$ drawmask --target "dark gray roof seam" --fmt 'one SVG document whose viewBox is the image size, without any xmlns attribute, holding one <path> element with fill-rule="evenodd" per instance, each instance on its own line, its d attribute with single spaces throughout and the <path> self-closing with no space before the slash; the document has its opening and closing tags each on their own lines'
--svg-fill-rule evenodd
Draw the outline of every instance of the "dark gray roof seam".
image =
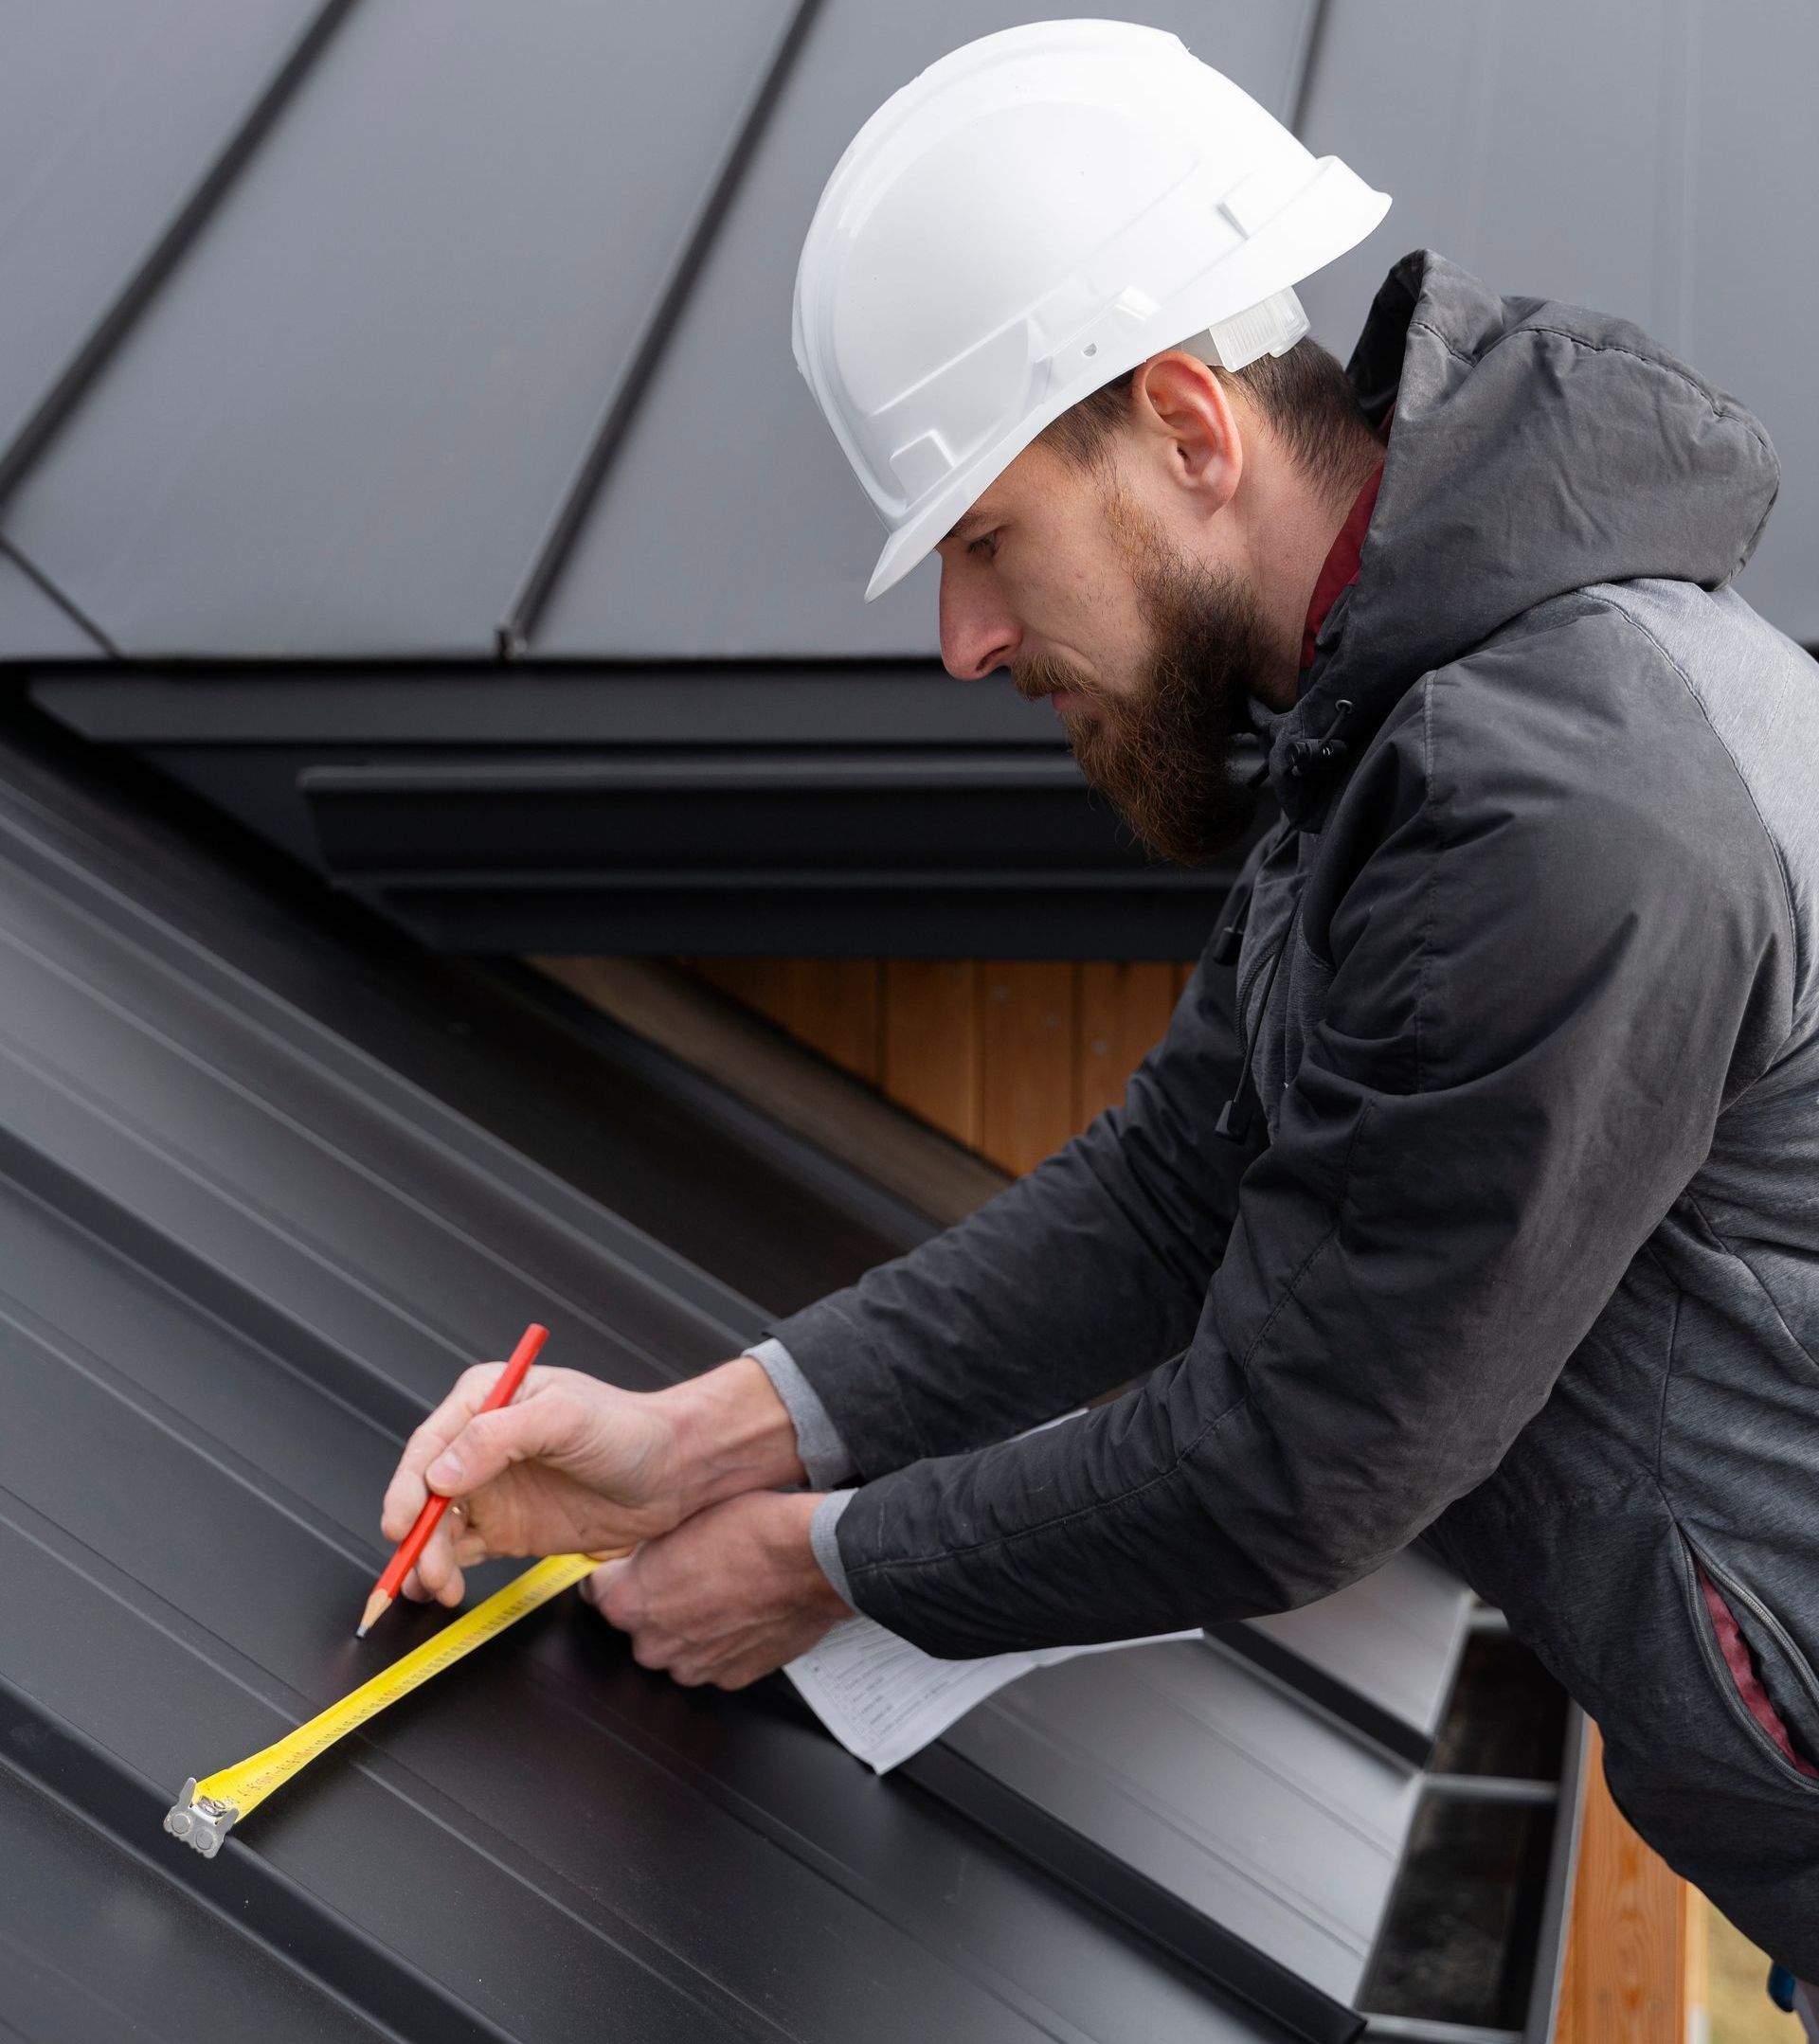
<svg viewBox="0 0 1819 2044">
<path fill-rule="evenodd" d="M 134 272 L 9 444 L 0 455 L 0 506 L 4 502 L 80 400 L 203 227 L 355 1 L 326 0 L 264 90 L 137 269 Z"/>
<path fill-rule="evenodd" d="M 693 286 L 807 35 L 821 0 L 799 0 L 758 82 L 658 299 L 646 319 L 622 381 L 614 394 L 499 625 L 496 638 L 501 658 L 522 657 L 540 613 L 643 396 L 654 368 L 691 296 Z"/>
<path fill-rule="evenodd" d="M 105 653 L 117 659 L 121 658 L 120 650 L 96 620 L 91 619 L 24 554 L 15 544 L 0 533 L 0 550 L 36 587 Z M 4 494 L 4 481 L 0 481 L 0 495 Z"/>
</svg>

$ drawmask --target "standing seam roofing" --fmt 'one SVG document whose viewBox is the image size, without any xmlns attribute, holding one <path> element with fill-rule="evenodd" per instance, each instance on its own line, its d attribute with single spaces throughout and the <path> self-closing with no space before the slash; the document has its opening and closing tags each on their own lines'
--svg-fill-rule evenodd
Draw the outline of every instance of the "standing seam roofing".
<svg viewBox="0 0 1819 2044">
<path fill-rule="evenodd" d="M 676 0 L 657 10 L 457 0 L 73 0 L 0 18 L 0 531 L 127 658 L 802 659 L 933 654 L 932 568 L 869 607 L 858 601 L 878 537 L 789 357 L 789 298 L 797 254 L 822 183 L 851 135 L 887 94 L 952 45 L 1043 10 L 978 0 L 886 9 L 853 0 Z M 1567 0 L 1414 0 L 1390 10 L 1362 0 L 1162 0 L 1142 10 L 1395 197 L 1388 227 L 1306 283 L 1314 333 L 1344 360 L 1375 285 L 1404 250 L 1432 245 L 1505 292 L 1554 296 L 1631 317 L 1763 417 L 1787 472 L 1782 502 L 1739 587 L 1783 631 L 1819 642 L 1819 596 L 1808 568 L 1819 529 L 1819 436 L 1798 340 L 1819 313 L 1812 268 L 1787 259 L 1819 201 L 1819 152 L 1802 84 L 1819 65 L 1819 20 L 1807 9 L 1720 10 L 1706 0 L 1650 0 L 1590 16 Z M 0 659 L 53 658 L 24 605 L 0 584 Z"/>
<path fill-rule="evenodd" d="M 874 1781 L 818 1729 L 781 1682 L 732 1698 L 653 1677 L 572 1598 L 536 1615 L 314 1766 L 207 1862 L 162 1838 L 156 1824 L 180 1781 L 253 1750 L 371 1672 L 350 1623 L 380 1559 L 375 1508 L 402 1436 L 468 1358 L 538 1317 L 554 1331 L 549 1357 L 643 1388 L 733 1353 L 765 1315 L 714 1270 L 756 1257 L 777 1302 L 835 1281 L 798 1246 L 815 1210 L 811 1181 L 621 1070 L 575 1086 L 561 1036 L 436 962 L 336 942 L 171 836 L 93 804 L 25 758 L 0 751 L 0 1920 L 15 1944 L 48 1885 L 75 1930 L 0 1947 L 1 2003 L 33 2038 L 94 2037 L 109 2010 L 172 2037 L 234 2034 L 248 1995 L 295 2022 L 441 2037 L 649 2037 L 1188 2039 L 1287 2035 L 1343 2044 L 1399 1864 L 1421 1778 L 1410 1760 L 1334 1720 L 1333 1699 L 1421 1714 L 1456 1656 L 1460 1597 L 1408 1579 L 1393 1593 L 1429 1640 L 1434 1672 L 1395 1699 L 1337 1605 L 1309 1652 L 1325 1686 L 1320 1708 L 1226 1649 L 1189 1645 L 1033 1677 L 890 1780 Z M 483 1093 L 487 1119 L 579 1157 L 592 1197 L 437 1096 Z M 846 1221 L 843 1275 L 902 1244 Z M 387 1654 L 434 1631 L 440 1614 L 401 1609 Z"/>
</svg>

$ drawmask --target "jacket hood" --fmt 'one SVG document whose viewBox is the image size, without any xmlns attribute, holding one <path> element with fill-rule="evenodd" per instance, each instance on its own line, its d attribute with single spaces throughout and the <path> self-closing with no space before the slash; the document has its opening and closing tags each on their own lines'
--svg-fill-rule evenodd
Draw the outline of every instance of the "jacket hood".
<svg viewBox="0 0 1819 2044">
<path fill-rule="evenodd" d="M 1715 590 L 1750 560 L 1779 490 L 1779 463 L 1761 422 L 1629 321 L 1553 299 L 1501 296 L 1432 249 L 1402 257 L 1379 289 L 1346 368 L 1374 427 L 1396 406 L 1376 508 L 1362 547 L 1359 578 L 1329 612 L 1293 708 L 1254 717 L 1285 812 L 1297 817 L 1321 789 L 1324 768 L 1356 753 L 1415 678 L 1461 655 L 1534 605 L 1588 584 L 1643 577 L 1681 578 Z M 1309 754 L 1339 717 L 1344 752 L 1326 762 Z"/>
</svg>

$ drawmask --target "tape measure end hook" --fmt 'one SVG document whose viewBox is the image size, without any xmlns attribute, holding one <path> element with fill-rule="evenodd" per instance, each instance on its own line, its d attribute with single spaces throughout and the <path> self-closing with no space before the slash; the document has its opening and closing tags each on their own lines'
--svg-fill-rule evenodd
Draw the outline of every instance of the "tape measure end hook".
<svg viewBox="0 0 1819 2044">
<path fill-rule="evenodd" d="M 163 1828 L 210 1859 L 219 1852 L 240 1812 L 233 1804 L 197 1794 L 198 1781 L 189 1777 L 178 1800 L 163 1820 Z"/>
</svg>

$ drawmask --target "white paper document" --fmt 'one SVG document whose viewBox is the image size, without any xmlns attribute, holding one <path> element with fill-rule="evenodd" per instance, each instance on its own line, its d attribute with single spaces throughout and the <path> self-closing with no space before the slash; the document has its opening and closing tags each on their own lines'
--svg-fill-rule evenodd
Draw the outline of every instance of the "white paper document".
<svg viewBox="0 0 1819 2044">
<path fill-rule="evenodd" d="M 1010 1682 L 1037 1668 L 1054 1665 L 1079 1656 L 1204 1637 L 1198 1629 L 1131 1640 L 1016 1652 L 966 1660 L 945 1660 L 930 1656 L 861 1615 L 834 1626 L 813 1651 L 785 1665 L 784 1672 L 829 1731 L 851 1752 L 882 1774 L 919 1751 L 966 1712 Z M 1027 1430 L 1018 1439 L 1079 1419 L 1087 1408 L 1080 1407 Z"/>
<path fill-rule="evenodd" d="M 1202 1638 L 1198 1629 L 1128 1641 L 1017 1652 L 967 1660 L 945 1660 L 929 1656 L 871 1620 L 857 1616 L 834 1626 L 816 1649 L 787 1664 L 784 1671 L 823 1724 L 846 1748 L 882 1774 L 915 1753 L 979 1703 L 1023 1674 L 1083 1655 L 1120 1650 L 1124 1647 Z"/>
</svg>

